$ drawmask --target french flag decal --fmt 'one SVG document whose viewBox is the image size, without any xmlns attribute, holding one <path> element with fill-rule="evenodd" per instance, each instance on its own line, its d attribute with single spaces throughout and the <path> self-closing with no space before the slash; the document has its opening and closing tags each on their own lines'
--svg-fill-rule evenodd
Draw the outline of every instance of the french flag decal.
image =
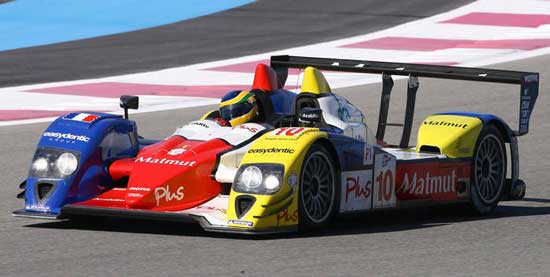
<svg viewBox="0 0 550 277">
<path fill-rule="evenodd" d="M 70 113 L 64 117 L 64 119 L 78 121 L 82 122 L 91 123 L 100 117 L 99 115 L 95 115 L 86 113 Z"/>
</svg>

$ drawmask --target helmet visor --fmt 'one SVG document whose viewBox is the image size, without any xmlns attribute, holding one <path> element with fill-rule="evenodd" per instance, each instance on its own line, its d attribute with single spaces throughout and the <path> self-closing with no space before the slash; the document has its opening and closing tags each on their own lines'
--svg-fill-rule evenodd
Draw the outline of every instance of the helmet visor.
<svg viewBox="0 0 550 277">
<path fill-rule="evenodd" d="M 248 113 L 253 109 L 254 105 L 254 104 L 247 101 L 247 102 L 242 103 L 238 103 L 226 106 L 220 108 L 220 113 L 221 117 L 227 121 L 229 121 L 235 118 L 237 118 L 244 115 Z"/>
</svg>

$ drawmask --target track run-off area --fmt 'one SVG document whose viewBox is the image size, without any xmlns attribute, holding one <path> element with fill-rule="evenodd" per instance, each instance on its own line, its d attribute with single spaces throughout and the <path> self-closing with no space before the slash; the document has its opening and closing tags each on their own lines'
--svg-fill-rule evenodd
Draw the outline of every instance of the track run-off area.
<svg viewBox="0 0 550 277">
<path fill-rule="evenodd" d="M 74 110 L 118 111 L 118 104 L 114 99 L 123 94 L 133 94 L 142 96 L 142 112 L 146 112 L 215 104 L 223 94 L 232 89 L 245 89 L 250 87 L 255 65 L 261 62 L 267 63 L 270 56 L 283 54 L 309 56 L 435 64 L 440 65 L 480 66 L 547 54 L 550 50 L 550 3 L 541 1 L 512 1 L 502 4 L 496 0 L 485 0 L 472 3 L 448 12 L 376 32 L 342 39 L 237 58 L 141 73 L 91 79 L 4 88 L 0 88 L 0 126 L 32 122 L 50 121 L 55 117 Z M 378 76 L 362 77 L 352 74 L 326 73 L 332 88 L 348 87 L 380 81 Z M 298 84 L 299 72 L 292 72 L 287 84 Z"/>
<path fill-rule="evenodd" d="M 233 55 L 211 61 L 207 56 L 198 63 L 165 66 L 139 73 L 122 70 L 115 74 L 97 75 L 74 74 L 86 78 L 47 76 L 30 68 L 20 87 L 0 85 L 1 155 L 5 162 L 0 174 L 5 178 L 0 188 L 1 272 L 7 276 L 48 275 L 137 275 L 244 276 L 248 275 L 311 276 L 355 275 L 448 276 L 480 275 L 487 276 L 550 276 L 550 187 L 548 175 L 550 148 L 545 144 L 550 133 L 549 84 L 550 1 L 482 1 L 442 8 L 432 1 L 415 1 L 416 8 L 433 13 L 414 16 L 414 9 L 390 3 L 393 9 L 377 10 L 375 6 L 383 1 L 351 1 L 348 7 L 340 7 L 338 16 L 352 22 L 377 13 L 403 18 L 392 26 L 385 26 L 383 15 L 379 17 L 380 24 L 365 26 L 365 32 L 346 33 L 333 21 L 306 26 L 311 34 L 318 37 L 316 43 L 301 46 L 299 37 L 285 37 L 290 43 L 278 48 L 266 47 L 247 55 L 231 49 Z M 479 218 L 455 209 L 419 209 L 338 219 L 324 231 L 301 235 L 286 235 L 255 238 L 205 233 L 198 225 L 124 220 L 110 220 L 98 222 L 57 222 L 12 218 L 10 213 L 24 204 L 16 197 L 19 182 L 26 176 L 36 143 L 52 117 L 74 110 L 118 111 L 118 96 L 123 93 L 140 95 L 141 113 L 133 113 L 129 116 L 137 121 L 141 136 L 163 139 L 180 126 L 213 108 L 221 95 L 234 88 L 250 88 L 254 64 L 268 59 L 271 54 L 282 54 L 484 67 L 541 72 L 540 94 L 532 116 L 530 134 L 520 138 L 520 175 L 528 183 L 525 201 L 502 202 L 493 216 Z M 462 110 L 495 113 L 516 127 L 519 96 L 517 86 L 443 80 L 420 79 L 414 129 L 431 113 L 452 110 Z M 325 74 L 332 87 L 365 112 L 371 127 L 377 121 L 381 86 L 379 76 L 362 76 L 330 72 Z M 270 36 L 281 36 L 299 27 L 266 17 L 273 5 L 260 1 L 239 8 L 192 20 L 191 23 L 237 12 L 252 21 L 261 22 L 268 20 L 277 22 L 279 31 L 271 30 Z M 404 117 L 405 80 L 397 80 L 394 90 L 389 122 L 400 121 Z M 251 30 L 243 29 L 240 37 L 226 42 L 231 45 L 244 41 L 263 39 L 244 35 Z M 289 4 L 280 10 L 298 17 L 302 10 Z M 287 86 L 298 86 L 300 71 L 291 73 Z M 322 18 L 331 12 L 318 8 Z M 371 5 L 373 10 L 367 12 L 365 2 Z M 113 69 L 121 65 L 113 58 Z M 302 41 L 312 41 L 311 35 Z M 14 49 L 15 58 L 21 53 Z"/>
</svg>

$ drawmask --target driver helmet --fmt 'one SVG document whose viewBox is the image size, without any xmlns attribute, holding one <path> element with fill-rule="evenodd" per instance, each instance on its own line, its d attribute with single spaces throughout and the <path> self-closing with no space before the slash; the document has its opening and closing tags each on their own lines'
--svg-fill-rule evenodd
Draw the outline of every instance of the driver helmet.
<svg viewBox="0 0 550 277">
<path fill-rule="evenodd" d="M 219 108 L 220 116 L 232 126 L 234 126 L 248 122 L 254 120 L 258 114 L 258 105 L 256 100 L 253 94 L 247 91 L 231 91 L 224 96 L 221 101 Z"/>
</svg>

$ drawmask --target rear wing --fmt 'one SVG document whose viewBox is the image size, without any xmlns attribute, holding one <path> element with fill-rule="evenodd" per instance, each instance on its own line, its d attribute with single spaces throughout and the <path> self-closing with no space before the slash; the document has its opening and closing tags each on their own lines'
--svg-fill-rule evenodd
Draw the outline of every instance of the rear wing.
<svg viewBox="0 0 550 277">
<path fill-rule="evenodd" d="M 284 83 L 288 74 L 288 68 L 303 68 L 311 66 L 321 70 L 338 71 L 358 73 L 367 73 L 382 74 L 383 85 L 377 135 L 377 139 L 383 140 L 386 126 L 396 125 L 403 126 L 404 130 L 400 146 L 405 148 L 409 141 L 418 84 L 418 77 L 424 77 L 463 80 L 509 84 L 520 84 L 520 94 L 519 129 L 514 131 L 515 136 L 521 136 L 528 133 L 530 116 L 535 104 L 539 87 L 539 73 L 489 69 L 404 63 L 381 62 L 375 61 L 304 57 L 283 55 L 285 56 L 271 56 L 271 65 L 281 78 Z M 389 100 L 391 91 L 393 87 L 393 82 L 391 75 L 409 76 L 407 95 L 407 100 L 404 124 L 392 124 L 386 122 L 389 108 Z"/>
</svg>

